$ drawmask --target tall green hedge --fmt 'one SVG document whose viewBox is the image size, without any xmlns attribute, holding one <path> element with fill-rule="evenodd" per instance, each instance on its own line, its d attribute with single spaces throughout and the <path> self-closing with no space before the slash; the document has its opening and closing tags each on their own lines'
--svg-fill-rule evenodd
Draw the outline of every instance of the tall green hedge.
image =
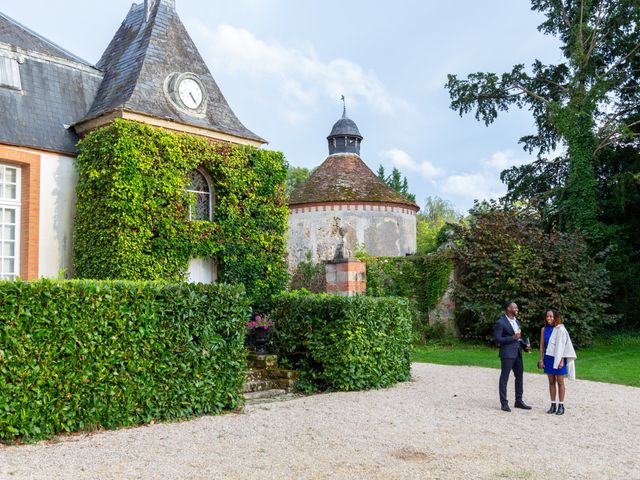
<svg viewBox="0 0 640 480">
<path fill-rule="evenodd" d="M 253 147 L 214 142 L 191 135 L 175 133 L 133 122 L 118 120 L 108 126 L 93 132 L 79 142 L 77 204 L 74 245 L 75 277 L 94 279 L 156 280 L 177 281 L 185 279 L 190 258 L 207 257 L 217 260 L 221 282 L 246 285 L 248 295 L 258 303 L 283 290 L 287 280 L 285 257 L 288 210 L 285 201 L 286 164 L 281 153 L 257 149 Z M 188 173 L 198 167 L 209 173 L 215 193 L 214 221 L 187 221 L 188 206 L 193 199 L 186 191 Z"/>
<path fill-rule="evenodd" d="M 450 276 L 453 268 L 453 263 L 448 253 L 434 253 L 434 254 L 403 257 L 367 257 L 365 260 L 367 264 L 367 294 L 375 296 L 398 296 L 410 299 L 414 308 L 414 331 L 418 340 L 424 340 L 429 324 L 429 312 L 434 309 L 448 288 Z"/>
<path fill-rule="evenodd" d="M 321 294 L 309 294 L 294 292 L 278 297 L 271 317 L 276 321 L 275 342 L 281 363 L 300 371 L 300 387 L 308 389 L 337 390 L 357 390 L 384 387 L 410 378 L 411 314 L 408 302 L 401 298 L 343 297 Z"/>
<path fill-rule="evenodd" d="M 243 288 L 221 284 L 204 285 L 122 282 L 70 281 L 58 282 L 44 280 L 36 282 L 0 282 L 0 441 L 40 439 L 59 433 L 134 425 L 156 420 L 179 419 L 201 414 L 218 413 L 224 408 L 236 406 L 245 371 L 244 323 L 251 310 Z"/>
</svg>

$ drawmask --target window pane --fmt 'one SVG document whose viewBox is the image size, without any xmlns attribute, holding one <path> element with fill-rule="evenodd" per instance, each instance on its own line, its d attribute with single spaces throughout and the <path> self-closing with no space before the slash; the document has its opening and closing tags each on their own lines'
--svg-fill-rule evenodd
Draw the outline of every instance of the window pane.
<svg viewBox="0 0 640 480">
<path fill-rule="evenodd" d="M 4 223 L 7 224 L 11 224 L 15 225 L 16 221 L 16 211 L 13 209 L 5 209 L 4 212 Z"/>
<path fill-rule="evenodd" d="M 210 220 L 210 195 L 206 193 L 196 194 L 195 215 L 195 220 Z"/>
<path fill-rule="evenodd" d="M 12 168 L 6 168 L 6 170 L 5 179 L 6 183 L 17 183 L 17 173 L 16 169 Z"/>
<path fill-rule="evenodd" d="M 1 166 L 0 167 L 0 183 L 1 185 L 4 181 L 4 175 L 5 167 Z"/>
<path fill-rule="evenodd" d="M 6 275 L 11 275 L 15 273 L 14 270 L 15 259 L 4 259 L 3 262 L 3 274 Z"/>
<path fill-rule="evenodd" d="M 15 185 L 6 184 L 5 187 L 5 194 L 4 198 L 10 199 L 14 199 L 13 200 L 17 199 L 17 186 Z"/>
<path fill-rule="evenodd" d="M 4 229 L 4 237 L 3 235 L 4 240 L 15 240 L 15 226 L 6 226 L 5 224 Z"/>
<path fill-rule="evenodd" d="M 199 192 L 209 192 L 209 186 L 205 176 L 198 170 L 194 170 L 189 173 L 190 184 L 188 190 Z"/>
<path fill-rule="evenodd" d="M 4 244 L 3 242 L 2 255 L 5 257 L 15 257 L 15 243 L 13 242 L 5 242 Z"/>
</svg>

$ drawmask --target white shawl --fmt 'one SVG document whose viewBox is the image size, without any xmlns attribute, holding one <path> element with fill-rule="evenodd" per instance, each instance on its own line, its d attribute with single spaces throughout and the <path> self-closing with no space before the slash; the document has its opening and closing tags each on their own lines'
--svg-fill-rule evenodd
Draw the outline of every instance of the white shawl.
<svg viewBox="0 0 640 480">
<path fill-rule="evenodd" d="M 554 357 L 553 367 L 557 369 L 563 358 L 565 359 L 567 366 L 568 376 L 570 380 L 575 380 L 575 361 L 577 357 L 568 332 L 564 325 L 560 324 L 554 328 L 547 347 L 545 354 Z"/>
</svg>

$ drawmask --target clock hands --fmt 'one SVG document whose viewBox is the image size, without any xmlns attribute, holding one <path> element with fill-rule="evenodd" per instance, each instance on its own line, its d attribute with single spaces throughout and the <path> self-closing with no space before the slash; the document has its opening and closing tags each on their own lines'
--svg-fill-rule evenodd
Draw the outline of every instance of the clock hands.
<svg viewBox="0 0 640 480">
<path fill-rule="evenodd" d="M 198 104 L 198 102 L 194 96 L 192 92 L 189 92 L 189 94 L 195 104 Z"/>
</svg>

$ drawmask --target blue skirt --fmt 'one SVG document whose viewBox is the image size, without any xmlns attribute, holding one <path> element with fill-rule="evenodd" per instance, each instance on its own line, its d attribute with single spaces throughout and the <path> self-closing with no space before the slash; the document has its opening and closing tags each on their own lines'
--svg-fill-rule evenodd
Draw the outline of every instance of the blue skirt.
<svg viewBox="0 0 640 480">
<path fill-rule="evenodd" d="M 544 355 L 544 373 L 554 375 L 566 375 L 568 374 L 567 370 L 566 359 L 565 359 L 563 367 L 557 369 L 553 368 L 554 361 L 554 357 L 549 355 Z"/>
</svg>

